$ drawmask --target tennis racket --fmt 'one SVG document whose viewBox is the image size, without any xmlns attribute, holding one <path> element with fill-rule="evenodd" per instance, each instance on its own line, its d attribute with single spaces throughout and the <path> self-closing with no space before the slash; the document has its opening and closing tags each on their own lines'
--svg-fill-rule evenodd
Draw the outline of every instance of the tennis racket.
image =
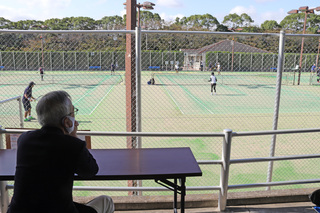
<svg viewBox="0 0 320 213">
<path fill-rule="evenodd" d="M 34 100 L 36 103 L 39 99 L 40 101 L 40 98 L 44 95 L 41 95 L 34 99 Z"/>
</svg>

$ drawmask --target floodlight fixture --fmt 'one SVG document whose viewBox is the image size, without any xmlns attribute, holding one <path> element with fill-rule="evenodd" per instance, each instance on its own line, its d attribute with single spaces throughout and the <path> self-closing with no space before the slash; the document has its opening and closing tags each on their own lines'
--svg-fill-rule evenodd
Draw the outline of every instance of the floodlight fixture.
<svg viewBox="0 0 320 213">
<path fill-rule="evenodd" d="M 290 14 L 297 14 L 298 12 L 298 10 L 291 10 L 287 13 Z"/>
<path fill-rule="evenodd" d="M 310 8 L 307 6 L 303 6 L 299 8 L 299 12 L 300 11 L 304 12 L 308 10 Z"/>
<path fill-rule="evenodd" d="M 145 6 L 155 6 L 155 4 L 151 2 L 150 2 L 147 1 L 142 4 Z"/>
<path fill-rule="evenodd" d="M 303 34 L 305 34 L 307 18 L 308 13 L 309 14 L 314 14 L 314 11 L 320 11 L 320 7 L 310 8 L 310 10 L 308 6 L 302 6 L 297 10 L 292 10 L 287 13 L 290 14 L 296 14 L 300 12 L 305 14 L 303 29 Z M 299 86 L 300 84 L 300 78 L 301 74 L 302 60 L 303 51 L 304 43 L 304 37 L 302 37 L 301 48 L 300 58 L 299 67 L 298 84 Z M 294 75 L 294 80 L 293 85 L 295 82 L 295 72 Z"/>
<path fill-rule="evenodd" d="M 143 6 L 142 8 L 146 10 L 152 10 L 155 9 L 151 6 Z"/>
</svg>

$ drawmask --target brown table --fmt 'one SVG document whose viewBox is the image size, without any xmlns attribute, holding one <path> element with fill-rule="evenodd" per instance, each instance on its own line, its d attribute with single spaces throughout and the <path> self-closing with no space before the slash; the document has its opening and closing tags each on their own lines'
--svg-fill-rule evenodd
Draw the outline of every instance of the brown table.
<svg viewBox="0 0 320 213">
<path fill-rule="evenodd" d="M 75 175 L 75 180 L 134 180 L 153 179 L 158 183 L 174 191 L 174 211 L 177 212 L 177 193 L 181 194 L 181 213 L 184 213 L 185 207 L 185 199 L 186 189 L 185 185 L 186 177 L 195 176 L 202 176 L 202 173 L 190 149 L 191 148 L 146 148 L 144 149 L 92 149 L 90 151 L 96 160 L 99 166 L 99 172 L 93 177 L 89 179 L 84 179 Z M 16 157 L 16 150 L 0 150 L 0 181 L 14 180 Z M 174 179 L 172 181 L 168 179 Z"/>
</svg>

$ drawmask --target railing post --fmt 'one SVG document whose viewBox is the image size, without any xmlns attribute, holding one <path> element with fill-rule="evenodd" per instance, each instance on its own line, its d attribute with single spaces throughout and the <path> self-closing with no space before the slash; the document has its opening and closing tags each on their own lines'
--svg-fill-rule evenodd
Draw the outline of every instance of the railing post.
<svg viewBox="0 0 320 213">
<path fill-rule="evenodd" d="M 3 135 L 2 132 L 2 127 L 0 124 L 0 149 L 4 149 Z M 0 163 L 1 163 L 1 162 L 0 161 Z"/>
<path fill-rule="evenodd" d="M 280 32 L 279 43 L 279 52 L 278 56 L 277 75 L 276 89 L 275 102 L 274 110 L 273 125 L 273 130 L 277 130 L 279 113 L 280 101 L 281 91 L 282 73 L 283 71 L 284 53 L 285 33 L 286 32 L 282 31 Z M 267 182 L 271 182 L 272 180 L 273 166 L 273 161 L 270 161 L 268 167 Z M 272 137 L 271 145 L 270 150 L 270 157 L 273 157 L 275 152 L 276 137 L 275 133 Z M 266 190 L 270 190 L 270 189 L 269 185 L 266 189 Z"/>
<path fill-rule="evenodd" d="M 8 192 L 6 188 L 7 184 L 7 181 L 0 181 L 0 198 L 1 198 L 0 202 L 1 208 L 1 212 L 6 213 L 8 208 L 9 202 L 9 197 Z"/>
<path fill-rule="evenodd" d="M 7 189 L 6 190 L 7 181 L 0 181 L 0 202 L 1 212 L 5 213 L 7 212 L 7 208 L 9 204 L 9 201 Z M 4 149 L 3 136 L 2 131 L 2 127 L 0 124 L 0 149 Z"/>
<path fill-rule="evenodd" d="M 219 196 L 218 207 L 219 211 L 224 211 L 226 207 L 227 199 L 228 182 L 230 162 L 231 152 L 232 129 L 225 129 L 224 132 L 225 136 L 223 141 L 222 154 L 222 161 L 220 184 L 220 191 Z"/>
<path fill-rule="evenodd" d="M 17 100 L 19 103 L 18 102 L 19 106 L 19 112 L 20 124 L 20 128 L 24 128 L 23 115 L 23 113 L 22 108 L 23 110 L 22 105 L 22 99 L 20 96 Z"/>
</svg>

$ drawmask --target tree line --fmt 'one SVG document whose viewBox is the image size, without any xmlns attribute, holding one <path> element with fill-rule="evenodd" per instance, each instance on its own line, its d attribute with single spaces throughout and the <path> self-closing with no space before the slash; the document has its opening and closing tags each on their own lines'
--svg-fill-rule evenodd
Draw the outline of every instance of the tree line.
<svg viewBox="0 0 320 213">
<path fill-rule="evenodd" d="M 262 32 L 279 31 L 282 29 L 296 32 L 300 32 L 303 30 L 304 20 L 304 13 L 292 14 L 288 15 L 279 23 L 274 20 L 266 20 L 259 26 L 254 24 L 254 20 L 246 13 L 239 15 L 235 13 L 226 15 L 221 23 L 218 20 L 218 19 L 210 14 L 196 15 L 192 15 L 188 17 L 179 18 L 177 17 L 174 21 L 168 22 L 162 19 L 158 13 L 153 13 L 149 11 L 140 11 L 140 21 L 142 29 L 159 30 L 196 30 L 219 31 L 225 31 L 240 30 L 244 32 Z M 23 30 L 36 29 L 59 30 L 124 30 L 126 27 L 126 14 L 122 17 L 117 15 L 113 16 L 106 16 L 99 20 L 95 20 L 89 17 L 68 17 L 60 19 L 56 18 L 48 19 L 44 21 L 36 20 L 21 20 L 16 22 L 0 17 L 0 29 L 10 29 Z M 308 14 L 306 25 L 307 33 L 316 33 L 320 26 L 320 16 L 315 14 Z"/>
<path fill-rule="evenodd" d="M 304 13 L 293 14 L 287 15 L 279 24 L 274 20 L 267 20 L 259 26 L 254 25 L 254 21 L 248 14 L 244 13 L 240 15 L 236 14 L 227 14 L 221 23 L 213 16 L 209 14 L 199 15 L 192 15 L 188 17 L 178 18 L 171 22 L 167 22 L 162 19 L 159 14 L 148 11 L 140 11 L 140 24 L 143 29 L 154 30 L 220 31 L 225 32 L 231 31 L 252 32 L 279 32 L 282 28 L 288 31 L 300 33 L 303 29 L 304 17 Z M 119 51 L 125 51 L 125 34 L 118 34 L 116 37 L 103 35 L 88 35 L 68 34 L 61 35 L 47 34 L 42 35 L 30 34 L 0 34 L 0 51 L 41 51 L 42 45 L 44 51 Z M 126 30 L 126 15 L 122 16 L 106 16 L 99 20 L 95 20 L 88 17 L 68 17 L 60 19 L 56 18 L 50 19 L 44 21 L 34 20 L 23 20 L 15 22 L 0 17 L 0 29 L 23 30 L 118 30 Z M 167 34 L 163 35 L 153 34 L 149 34 L 142 37 L 143 51 L 179 51 L 182 49 L 197 49 L 225 39 L 233 40 L 232 36 L 218 36 L 197 35 Z M 278 40 L 261 37 L 243 37 L 239 36 L 234 38 L 239 42 L 275 53 L 277 52 Z M 318 33 L 320 22 L 320 16 L 313 14 L 309 14 L 307 20 L 307 33 Z M 301 38 L 286 38 L 285 52 L 299 52 L 301 47 Z M 305 40 L 304 53 L 310 53 L 317 52 L 318 44 L 317 38 L 309 38 Z"/>
</svg>

